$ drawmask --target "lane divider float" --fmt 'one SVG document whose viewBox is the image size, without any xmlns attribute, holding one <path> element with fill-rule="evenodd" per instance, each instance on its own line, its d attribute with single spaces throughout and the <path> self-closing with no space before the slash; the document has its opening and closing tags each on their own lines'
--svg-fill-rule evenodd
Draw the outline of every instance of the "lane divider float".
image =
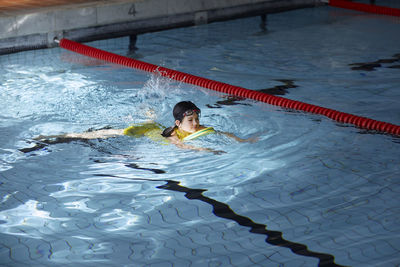
<svg viewBox="0 0 400 267">
<path fill-rule="evenodd" d="M 206 88 L 227 94 L 250 99 L 285 108 L 317 114 L 325 116 L 340 123 L 351 124 L 360 128 L 377 131 L 400 136 L 400 126 L 388 123 L 354 115 L 302 102 L 268 94 L 261 92 L 240 87 L 216 81 L 193 75 L 170 69 L 130 58 L 112 53 L 82 44 L 66 39 L 62 39 L 57 41 L 62 48 L 93 58 L 116 64 L 149 72 L 154 73 L 182 82 Z"/>
<path fill-rule="evenodd" d="M 400 9 L 387 7 L 368 4 L 354 2 L 350 2 L 345 0 L 324 0 L 322 1 L 327 2 L 330 6 L 348 9 L 364 12 L 378 14 L 384 15 L 395 16 L 400 17 Z"/>
</svg>

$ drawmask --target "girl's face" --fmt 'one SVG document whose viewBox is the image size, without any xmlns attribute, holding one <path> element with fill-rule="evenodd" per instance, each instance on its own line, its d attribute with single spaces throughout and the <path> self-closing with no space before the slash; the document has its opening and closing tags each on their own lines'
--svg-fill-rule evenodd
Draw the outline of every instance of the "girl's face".
<svg viewBox="0 0 400 267">
<path fill-rule="evenodd" d="M 180 123 L 177 119 L 176 124 L 180 129 L 190 133 L 192 133 L 196 132 L 199 128 L 200 124 L 199 123 L 199 118 L 197 114 L 197 113 L 194 112 L 193 114 L 188 116 L 184 116 L 184 117 Z"/>
</svg>

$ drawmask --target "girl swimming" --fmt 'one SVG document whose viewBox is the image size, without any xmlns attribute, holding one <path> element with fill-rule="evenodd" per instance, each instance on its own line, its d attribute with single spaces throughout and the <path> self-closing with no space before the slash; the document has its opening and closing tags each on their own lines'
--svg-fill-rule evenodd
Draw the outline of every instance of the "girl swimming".
<svg viewBox="0 0 400 267">
<path fill-rule="evenodd" d="M 126 135 L 136 137 L 146 136 L 157 141 L 162 141 L 162 137 L 166 138 L 171 143 L 181 148 L 188 149 L 213 152 L 217 154 L 222 152 L 207 148 L 197 147 L 185 143 L 185 141 L 216 132 L 212 127 L 206 127 L 200 124 L 200 118 L 201 110 L 193 103 L 189 101 L 183 101 L 176 104 L 173 110 L 173 116 L 175 120 L 174 126 L 165 129 L 162 125 L 154 122 L 150 122 L 132 126 L 125 129 L 104 129 L 92 131 L 88 131 L 83 133 L 69 133 L 61 135 L 45 136 L 40 136 L 34 139 L 39 147 L 39 149 L 49 144 L 64 143 L 79 140 L 87 141 L 89 139 L 102 139 Z M 217 132 L 228 136 L 239 142 L 253 142 L 257 141 L 257 138 L 242 139 L 230 133 L 222 132 Z M 21 149 L 22 152 L 29 152 L 35 150 L 36 146 L 32 148 Z"/>
</svg>

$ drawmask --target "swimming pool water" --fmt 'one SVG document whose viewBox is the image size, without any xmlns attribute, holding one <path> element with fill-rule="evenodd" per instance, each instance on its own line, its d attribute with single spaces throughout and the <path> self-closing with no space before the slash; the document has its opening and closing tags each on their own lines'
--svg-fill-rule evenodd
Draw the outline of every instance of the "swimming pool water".
<svg viewBox="0 0 400 267">
<path fill-rule="evenodd" d="M 335 264 L 350 266 L 397 266 L 400 262 L 399 138 L 355 128 L 322 117 L 228 96 L 208 90 L 167 80 L 154 75 L 98 61 L 57 48 L 1 56 L 0 95 L 3 104 L 0 108 L 0 266 L 310 266 Z M 400 75 L 400 21 L 396 18 L 366 14 L 327 7 L 321 7 L 268 15 L 267 32 L 259 28 L 259 17 L 139 35 L 136 52 L 128 52 L 128 37 L 95 42 L 88 45 L 181 71 L 251 89 L 260 90 L 297 100 L 400 125 L 399 95 Z M 218 130 L 230 132 L 244 138 L 258 136 L 257 143 L 239 143 L 224 136 L 216 135 L 193 141 L 194 145 L 226 151 L 220 154 L 190 151 L 140 138 L 122 137 L 85 142 L 77 141 L 46 146 L 39 150 L 24 153 L 19 150 L 33 146 L 32 137 L 108 127 L 120 128 L 153 119 L 165 126 L 173 125 L 171 108 L 180 100 L 193 100 L 202 110 L 201 122 Z"/>
</svg>

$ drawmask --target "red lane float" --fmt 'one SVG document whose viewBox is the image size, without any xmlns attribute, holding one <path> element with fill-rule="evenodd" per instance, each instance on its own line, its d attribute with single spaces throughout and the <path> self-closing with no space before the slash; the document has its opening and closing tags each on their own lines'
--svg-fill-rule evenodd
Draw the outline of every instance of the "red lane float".
<svg viewBox="0 0 400 267">
<path fill-rule="evenodd" d="M 62 39 L 59 43 L 60 47 L 86 56 L 121 65 L 149 72 L 154 72 L 171 79 L 206 88 L 228 94 L 251 99 L 286 108 L 291 109 L 308 112 L 325 116 L 339 122 L 344 123 L 351 124 L 364 129 L 372 130 L 395 135 L 400 135 L 400 126 L 350 114 L 318 106 L 276 96 L 216 81 L 185 73 L 126 57 L 88 46 L 66 39 Z"/>
<path fill-rule="evenodd" d="M 373 5 L 365 4 L 363 3 L 351 2 L 344 0 L 329 0 L 329 5 L 331 6 L 343 8 L 348 9 L 365 12 L 377 14 L 395 16 L 400 17 L 400 9 L 386 7 Z"/>
</svg>

